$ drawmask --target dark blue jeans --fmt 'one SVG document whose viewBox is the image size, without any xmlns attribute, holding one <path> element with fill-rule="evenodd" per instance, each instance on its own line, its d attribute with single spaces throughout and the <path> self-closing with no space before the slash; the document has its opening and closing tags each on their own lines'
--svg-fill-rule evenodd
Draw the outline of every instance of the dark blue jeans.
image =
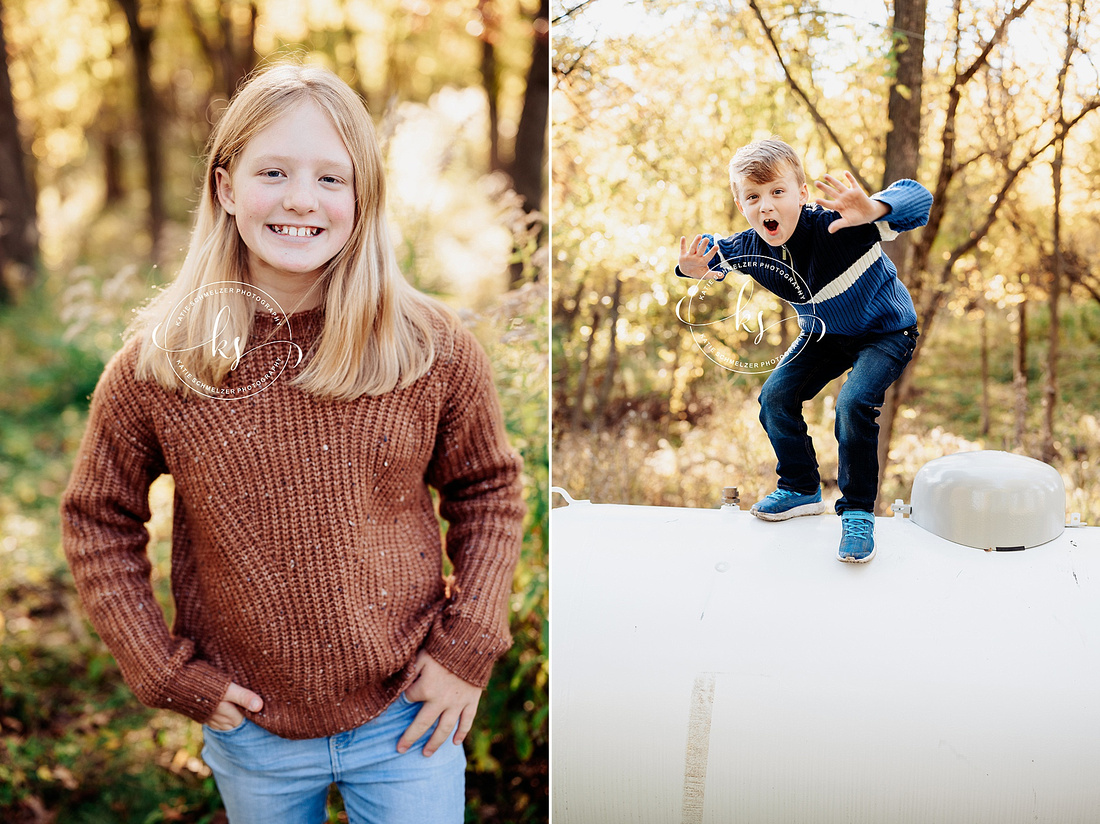
<svg viewBox="0 0 1100 824">
<path fill-rule="evenodd" d="M 777 455 L 778 488 L 811 494 L 821 482 L 814 448 L 803 417 L 802 405 L 848 369 L 852 369 L 837 398 L 835 430 L 839 446 L 838 482 L 842 495 L 835 508 L 838 514 L 848 509 L 874 511 L 878 479 L 878 416 L 888 388 L 901 374 L 912 357 L 918 333 L 915 327 L 902 331 L 854 336 L 827 334 L 822 337 L 801 335 L 766 381 L 760 393 L 760 419 Z"/>
</svg>

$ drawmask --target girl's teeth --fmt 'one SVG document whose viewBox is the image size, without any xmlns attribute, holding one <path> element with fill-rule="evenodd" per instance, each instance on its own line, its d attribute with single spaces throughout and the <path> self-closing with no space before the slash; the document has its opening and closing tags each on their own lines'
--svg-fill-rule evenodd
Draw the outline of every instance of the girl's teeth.
<svg viewBox="0 0 1100 824">
<path fill-rule="evenodd" d="M 274 226 L 276 233 L 292 237 L 310 237 L 314 236 L 320 231 L 316 228 L 287 226 Z"/>
</svg>

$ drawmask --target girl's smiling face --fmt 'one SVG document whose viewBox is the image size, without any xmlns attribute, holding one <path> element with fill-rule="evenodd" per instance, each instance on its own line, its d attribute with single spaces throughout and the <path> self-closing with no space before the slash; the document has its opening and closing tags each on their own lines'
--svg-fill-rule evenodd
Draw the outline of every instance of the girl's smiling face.
<svg viewBox="0 0 1100 824">
<path fill-rule="evenodd" d="M 808 201 L 808 187 L 805 183 L 799 184 L 795 171 L 788 169 L 785 173 L 772 180 L 762 183 L 743 178 L 739 183 L 735 201 L 739 211 L 745 216 L 750 225 L 765 242 L 774 247 L 781 246 L 789 240 L 797 226 L 802 206 Z"/>
<path fill-rule="evenodd" d="M 255 285 L 288 295 L 303 295 L 323 272 L 326 264 L 342 250 L 351 235 L 355 216 L 354 172 L 351 156 L 328 114 L 311 100 L 303 100 L 250 139 L 230 170 L 216 168 L 217 195 L 224 210 L 235 218 L 236 226 L 249 252 L 249 273 Z"/>
</svg>

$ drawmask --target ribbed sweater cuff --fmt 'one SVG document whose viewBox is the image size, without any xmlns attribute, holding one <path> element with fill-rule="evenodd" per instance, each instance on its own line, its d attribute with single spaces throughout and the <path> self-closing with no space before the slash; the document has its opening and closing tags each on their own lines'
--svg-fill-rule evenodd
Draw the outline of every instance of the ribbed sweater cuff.
<svg viewBox="0 0 1100 824">
<path fill-rule="evenodd" d="M 710 271 L 714 277 L 715 281 L 720 282 L 724 280 L 728 272 L 718 268 L 711 268 Z M 695 280 L 700 280 L 684 273 L 677 264 L 674 269 L 675 275 L 680 278 Z"/>
<path fill-rule="evenodd" d="M 229 676 L 204 661 L 193 661 L 180 669 L 163 688 L 163 700 L 147 702 L 182 714 L 202 724 L 211 716 L 232 682 Z"/>
<path fill-rule="evenodd" d="M 882 218 L 894 232 L 908 231 L 922 226 L 927 222 L 929 210 L 932 202 L 932 195 L 922 186 L 913 180 L 902 180 L 896 182 L 886 189 L 873 195 L 872 198 L 888 205 L 892 211 Z"/>
<path fill-rule="evenodd" d="M 464 680 L 481 688 L 487 686 L 493 665 L 513 644 L 510 636 L 501 637 L 499 633 L 462 618 L 437 619 L 437 620 L 423 647 L 434 659 L 450 671 Z"/>
</svg>

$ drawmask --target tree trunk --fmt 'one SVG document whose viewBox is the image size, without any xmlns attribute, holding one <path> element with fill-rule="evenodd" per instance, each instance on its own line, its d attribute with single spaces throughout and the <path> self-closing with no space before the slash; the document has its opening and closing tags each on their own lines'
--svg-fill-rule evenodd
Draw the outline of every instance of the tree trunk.
<svg viewBox="0 0 1100 824">
<path fill-rule="evenodd" d="M 148 195 L 148 224 L 151 241 L 151 255 L 154 262 L 159 261 L 161 254 L 161 244 L 166 217 L 164 203 L 164 185 L 161 142 L 161 121 L 158 103 L 151 76 L 154 29 L 146 26 L 140 21 L 139 0 L 118 0 L 127 20 L 133 54 L 133 65 L 137 104 Z"/>
<path fill-rule="evenodd" d="M 563 288 L 555 284 L 555 291 L 556 297 L 554 303 L 553 316 L 560 327 L 556 334 L 563 340 L 572 338 L 574 331 L 576 320 L 581 310 L 583 294 L 589 288 L 587 283 L 582 279 L 577 285 L 576 289 L 569 298 L 562 294 Z"/>
<path fill-rule="evenodd" d="M 682 355 L 682 346 L 676 344 L 673 348 L 673 359 L 668 368 L 669 386 L 664 405 L 664 413 L 662 417 L 663 433 L 667 438 L 672 425 L 675 421 L 674 402 L 677 386 L 677 376 L 680 366 Z"/>
<path fill-rule="evenodd" d="M 600 311 L 598 305 L 593 310 L 592 326 L 586 345 L 584 359 L 581 366 L 575 390 L 571 418 L 571 428 L 575 431 L 579 430 L 583 421 L 584 413 L 584 405 L 587 392 L 588 379 L 590 372 L 595 335 L 600 321 Z"/>
<path fill-rule="evenodd" d="M 617 323 L 619 318 L 622 282 L 621 277 L 616 277 L 611 306 L 608 318 L 609 328 L 609 349 L 604 374 L 593 415 L 593 419 L 598 425 L 602 423 L 617 373 L 619 358 L 619 354 L 617 346 Z"/>
<path fill-rule="evenodd" d="M 1026 294 L 1018 306 L 1018 320 L 1014 366 L 1015 421 L 1014 432 L 1014 447 L 1022 450 L 1026 431 L 1026 420 L 1028 405 L 1028 381 L 1027 358 L 1028 343 L 1027 322 L 1027 300 Z"/>
<path fill-rule="evenodd" d="M 38 234 L 36 224 L 36 195 L 33 181 L 26 168 L 8 70 L 6 41 L 4 34 L 2 13 L 0 13 L 0 128 L 0 306 L 11 301 L 9 284 L 29 284 L 33 279 L 38 256 Z"/>
<path fill-rule="evenodd" d="M 1060 328 L 1060 301 L 1064 271 L 1064 259 L 1061 232 L 1061 202 L 1064 141 L 1058 140 L 1052 167 L 1054 195 L 1053 231 L 1054 263 L 1049 294 L 1049 326 L 1047 362 L 1043 390 L 1040 458 L 1049 464 L 1057 455 L 1054 439 L 1054 415 L 1057 398 L 1057 386 Z"/>
<path fill-rule="evenodd" d="M 258 15 L 258 6 L 253 0 L 248 3 L 249 15 L 247 24 L 241 36 L 234 29 L 232 21 L 233 16 L 223 2 L 219 13 L 222 42 L 222 73 L 228 96 L 232 97 L 255 66 L 257 56 L 254 44 Z"/>
<path fill-rule="evenodd" d="M 492 0 L 481 0 L 479 7 L 482 25 L 481 42 L 481 62 L 480 69 L 488 103 L 489 171 L 499 171 L 503 169 L 500 153 L 499 136 L 499 87 L 495 49 L 495 42 L 498 23 Z"/>
<path fill-rule="evenodd" d="M 560 286 L 556 288 L 551 318 L 553 330 L 552 338 L 556 342 L 569 340 L 573 338 L 576 320 L 581 310 L 583 293 L 587 285 L 582 279 L 572 297 L 571 302 L 561 294 L 562 290 Z M 555 388 L 555 415 L 560 416 L 569 407 L 568 398 L 568 389 L 572 363 L 570 358 L 556 356 L 552 357 L 553 373 L 552 383 Z"/>
<path fill-rule="evenodd" d="M 1053 249 L 1054 255 L 1049 294 L 1049 328 L 1047 365 L 1042 398 L 1041 459 L 1049 464 L 1057 455 L 1054 431 L 1054 422 L 1057 392 L 1060 326 L 1060 301 L 1065 270 L 1061 225 L 1062 186 L 1065 134 L 1067 129 L 1064 111 L 1064 101 L 1066 80 L 1077 42 L 1077 32 L 1073 17 L 1074 0 L 1066 0 L 1066 45 L 1063 62 L 1058 78 L 1058 121 L 1056 125 L 1055 153 L 1052 165 L 1053 197 Z"/>
<path fill-rule="evenodd" d="M 125 167 L 121 139 L 124 129 L 122 122 L 123 118 L 113 103 L 119 99 L 120 90 L 117 83 L 111 82 L 106 98 L 113 102 L 102 105 L 94 128 L 88 135 L 89 141 L 100 144 L 102 154 L 104 193 L 104 206 L 111 207 L 121 203 L 126 194 Z"/>
<path fill-rule="evenodd" d="M 549 0 L 541 0 L 540 8 L 533 23 L 532 59 L 527 76 L 523 107 L 517 130 L 514 155 L 510 171 L 515 191 L 524 198 L 525 208 L 529 212 L 541 209 L 544 191 L 544 175 L 549 99 Z"/>
<path fill-rule="evenodd" d="M 193 0 L 186 0 L 184 7 L 194 34 L 213 74 L 212 94 L 229 100 L 254 68 L 258 57 L 254 45 L 258 14 L 258 8 L 254 0 L 248 2 L 249 15 L 246 27 L 239 33 L 233 22 L 234 15 L 229 7 L 234 0 L 219 0 L 215 10 L 216 18 L 212 31 L 200 14 Z"/>
<path fill-rule="evenodd" d="M 122 171 L 123 167 L 122 154 L 118 139 L 114 132 L 107 132 L 102 135 L 102 144 L 104 171 L 105 199 L 105 205 L 110 206 L 115 205 L 122 201 L 125 194 Z"/>
<path fill-rule="evenodd" d="M 988 314 L 984 299 L 982 299 L 980 309 L 981 314 L 979 330 L 980 342 L 981 397 L 980 422 L 980 433 L 983 438 L 988 437 L 990 429 L 989 360 Z"/>
<path fill-rule="evenodd" d="M 888 104 L 888 129 L 886 141 L 883 188 L 900 179 L 916 177 L 920 152 L 921 112 L 924 40 L 927 0 L 895 0 L 894 6 L 892 59 L 897 69 L 890 90 Z M 887 391 L 879 419 L 878 459 L 880 488 L 888 467 L 890 445 L 898 409 L 904 398 L 900 391 L 908 384 L 899 378 Z M 883 246 L 898 268 L 899 278 L 907 284 L 912 246 L 910 233 L 902 233 L 896 240 Z"/>
<path fill-rule="evenodd" d="M 919 163 L 922 101 L 924 40 L 927 6 L 927 0 L 895 0 L 892 49 L 890 58 L 895 68 L 895 80 L 890 89 L 888 101 L 888 131 L 886 137 L 883 189 L 900 179 L 915 177 Z M 905 282 L 908 271 L 908 260 L 911 250 L 911 234 L 902 232 L 895 240 L 883 244 L 883 248 L 898 268 L 899 277 Z"/>
</svg>

